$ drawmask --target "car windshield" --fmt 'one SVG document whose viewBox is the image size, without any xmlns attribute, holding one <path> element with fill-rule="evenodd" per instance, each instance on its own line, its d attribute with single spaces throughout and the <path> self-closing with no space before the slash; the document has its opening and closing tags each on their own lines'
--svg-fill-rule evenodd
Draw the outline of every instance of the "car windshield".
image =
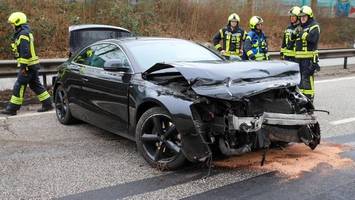
<svg viewBox="0 0 355 200">
<path fill-rule="evenodd" d="M 181 40 L 170 40 L 141 40 L 131 41 L 127 46 L 128 50 L 133 54 L 135 60 L 139 66 L 139 70 L 142 72 L 148 69 L 157 63 L 165 63 L 179 61 L 204 61 L 223 60 L 211 51 L 195 43 L 189 41 Z"/>
</svg>

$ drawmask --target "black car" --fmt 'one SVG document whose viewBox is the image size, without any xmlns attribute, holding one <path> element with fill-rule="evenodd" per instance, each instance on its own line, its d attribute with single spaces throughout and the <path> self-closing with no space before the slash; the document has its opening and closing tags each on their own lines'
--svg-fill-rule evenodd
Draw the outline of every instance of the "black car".
<svg viewBox="0 0 355 200">
<path fill-rule="evenodd" d="M 293 142 L 304 143 L 313 149 L 320 143 L 320 128 L 315 116 L 313 115 L 314 107 L 311 101 L 301 94 L 297 86 L 300 81 L 300 75 L 298 65 L 292 62 L 280 61 L 250 62 L 233 62 L 225 60 L 212 50 L 193 42 L 179 39 L 137 37 L 139 38 L 125 38 L 99 41 L 82 49 L 59 67 L 59 72 L 54 83 L 54 96 L 57 118 L 63 124 L 69 124 L 78 119 L 135 141 L 139 151 L 148 163 L 161 169 L 176 169 L 182 166 L 185 160 L 196 162 L 205 162 L 216 152 L 229 156 L 242 154 L 256 149 L 267 148 L 273 143 L 286 143 Z"/>
</svg>

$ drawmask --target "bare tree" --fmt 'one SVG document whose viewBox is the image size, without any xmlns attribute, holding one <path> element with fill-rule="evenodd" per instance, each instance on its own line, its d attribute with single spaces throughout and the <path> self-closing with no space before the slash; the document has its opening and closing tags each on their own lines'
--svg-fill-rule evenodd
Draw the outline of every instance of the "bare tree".
<svg viewBox="0 0 355 200">
<path fill-rule="evenodd" d="M 312 0 L 311 3 L 311 7 L 314 13 L 315 16 L 317 13 L 317 4 L 318 0 Z"/>
</svg>

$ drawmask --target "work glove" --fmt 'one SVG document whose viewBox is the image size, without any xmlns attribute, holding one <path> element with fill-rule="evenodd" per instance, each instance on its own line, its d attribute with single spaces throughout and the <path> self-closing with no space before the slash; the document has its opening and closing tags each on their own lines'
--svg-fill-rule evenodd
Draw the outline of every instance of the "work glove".
<svg viewBox="0 0 355 200">
<path fill-rule="evenodd" d="M 15 59 L 19 58 L 19 54 L 17 50 L 17 47 L 15 43 L 11 43 L 11 51 L 13 52 L 14 56 Z"/>
<path fill-rule="evenodd" d="M 22 76 L 27 76 L 28 74 L 28 66 L 24 64 L 20 64 L 20 74 L 24 75 Z"/>
<path fill-rule="evenodd" d="M 319 67 L 318 63 L 310 63 L 312 64 L 307 67 L 308 74 L 312 76 L 316 71 L 320 71 L 320 67 Z"/>
<path fill-rule="evenodd" d="M 320 71 L 320 67 L 318 63 L 313 63 L 312 66 L 314 71 L 320 72 L 318 71 Z"/>
</svg>

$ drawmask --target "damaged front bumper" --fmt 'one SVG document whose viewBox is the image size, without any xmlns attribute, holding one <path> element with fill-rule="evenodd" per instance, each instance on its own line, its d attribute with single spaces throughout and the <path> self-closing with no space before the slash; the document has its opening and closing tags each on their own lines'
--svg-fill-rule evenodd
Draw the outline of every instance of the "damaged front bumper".
<svg viewBox="0 0 355 200">
<path fill-rule="evenodd" d="M 228 115 L 229 129 L 240 132 L 249 133 L 253 132 L 257 134 L 256 135 L 258 143 L 257 148 L 268 148 L 272 142 L 287 142 L 285 143 L 294 142 L 298 143 L 302 142 L 309 146 L 313 151 L 320 142 L 320 130 L 318 121 L 314 115 L 306 114 L 291 114 L 273 113 L 265 112 L 261 115 L 256 117 L 240 117 L 233 115 Z"/>
<path fill-rule="evenodd" d="M 314 124 L 318 123 L 315 116 L 307 114 L 292 114 L 272 113 L 264 112 L 263 115 L 255 117 L 240 117 L 233 115 L 228 115 L 229 127 L 230 130 L 234 130 L 246 132 L 255 132 L 259 131 L 262 127 L 262 125 L 270 125 L 293 126 L 302 126 L 307 125 Z"/>
</svg>

